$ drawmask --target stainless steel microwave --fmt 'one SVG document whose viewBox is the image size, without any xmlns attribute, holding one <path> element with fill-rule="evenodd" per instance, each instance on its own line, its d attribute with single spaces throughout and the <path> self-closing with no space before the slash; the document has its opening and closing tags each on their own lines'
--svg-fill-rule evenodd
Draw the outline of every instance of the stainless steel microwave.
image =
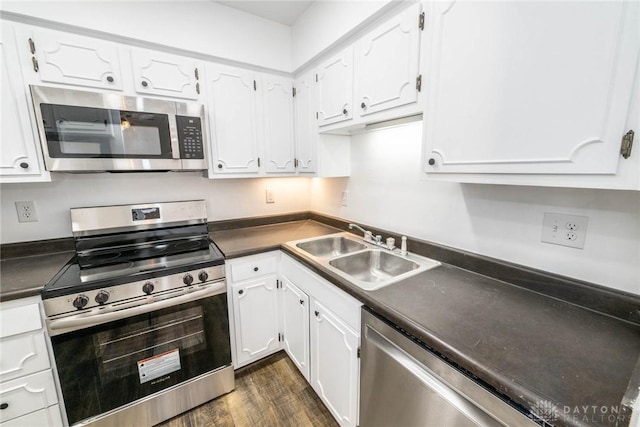
<svg viewBox="0 0 640 427">
<path fill-rule="evenodd" d="M 200 104 L 139 97 L 124 96 L 119 94 L 82 91 L 34 85 L 30 86 L 46 168 L 50 171 L 87 172 L 112 171 L 186 171 L 203 170 L 207 168 L 205 135 L 203 131 L 204 109 Z"/>
</svg>

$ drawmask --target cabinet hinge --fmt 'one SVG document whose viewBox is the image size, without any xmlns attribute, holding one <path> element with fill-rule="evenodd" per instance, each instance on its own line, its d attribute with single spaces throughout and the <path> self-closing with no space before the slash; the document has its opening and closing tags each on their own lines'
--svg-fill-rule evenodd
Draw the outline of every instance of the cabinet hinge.
<svg viewBox="0 0 640 427">
<path fill-rule="evenodd" d="M 420 75 L 418 75 L 416 79 L 416 89 L 419 93 L 421 91 L 422 81 L 422 76 Z"/>
<path fill-rule="evenodd" d="M 34 57 L 32 57 L 32 62 L 34 71 L 37 72 L 39 71 L 39 65 L 37 59 Z"/>
<path fill-rule="evenodd" d="M 196 84 L 196 90 L 197 94 L 200 94 L 200 86 L 198 81 Z"/>
<path fill-rule="evenodd" d="M 253 81 L 253 86 L 255 92 L 257 89 L 257 85 L 256 80 Z"/>
<path fill-rule="evenodd" d="M 297 168 L 298 166 L 298 159 L 296 158 L 294 158 L 294 168 Z"/>
<path fill-rule="evenodd" d="M 358 359 L 361 358 L 361 349 L 359 346 L 357 349 L 357 357 Z"/>
<path fill-rule="evenodd" d="M 278 333 L 278 341 L 281 342 L 282 340 L 282 334 L 280 333 Z"/>
<path fill-rule="evenodd" d="M 199 72 L 198 68 L 195 68 L 194 71 L 194 75 L 197 81 L 198 79 L 199 81 Z"/>
<path fill-rule="evenodd" d="M 319 113 L 317 112 L 316 112 L 316 117 L 317 121 L 319 117 Z"/>
<path fill-rule="evenodd" d="M 30 51 L 32 55 L 35 54 L 36 51 L 35 44 L 32 38 L 29 38 L 28 40 Z"/>
<path fill-rule="evenodd" d="M 318 82 L 318 74 L 315 74 L 315 81 Z"/>
<path fill-rule="evenodd" d="M 261 167 L 261 162 L 259 156 L 257 159 L 257 163 L 258 167 Z"/>
<path fill-rule="evenodd" d="M 296 89 L 294 86 L 292 89 L 292 96 L 295 97 L 296 95 Z"/>
<path fill-rule="evenodd" d="M 624 159 L 626 159 L 630 157 L 632 149 L 634 136 L 634 130 L 630 130 L 623 136 L 622 140 L 621 149 L 621 154 Z"/>
<path fill-rule="evenodd" d="M 419 25 L 418 25 L 420 30 L 424 30 L 425 22 L 425 14 L 423 11 L 419 16 Z"/>
</svg>

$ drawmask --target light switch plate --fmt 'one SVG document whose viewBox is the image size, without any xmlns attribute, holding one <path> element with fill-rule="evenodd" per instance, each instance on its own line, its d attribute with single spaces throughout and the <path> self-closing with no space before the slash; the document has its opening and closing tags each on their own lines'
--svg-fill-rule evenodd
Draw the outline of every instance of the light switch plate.
<svg viewBox="0 0 640 427">
<path fill-rule="evenodd" d="M 266 189 L 266 203 L 269 204 L 275 203 L 274 195 L 273 190 L 269 189 Z"/>
<path fill-rule="evenodd" d="M 541 241 L 554 244 L 582 249 L 584 248 L 586 237 L 588 222 L 588 217 L 584 216 L 572 215 L 553 213 L 544 213 L 542 233 Z"/>
</svg>

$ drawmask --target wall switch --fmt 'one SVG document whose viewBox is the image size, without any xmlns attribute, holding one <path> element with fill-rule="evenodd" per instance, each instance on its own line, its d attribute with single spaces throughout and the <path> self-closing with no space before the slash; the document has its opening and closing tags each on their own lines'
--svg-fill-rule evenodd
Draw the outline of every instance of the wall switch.
<svg viewBox="0 0 640 427">
<path fill-rule="evenodd" d="M 541 241 L 543 242 L 583 249 L 585 244 L 588 221 L 588 217 L 584 216 L 571 215 L 552 213 L 544 213 L 542 234 Z"/>
<path fill-rule="evenodd" d="M 348 191 L 343 191 L 342 194 L 341 205 L 346 207 L 347 205 L 348 207 Z"/>
<path fill-rule="evenodd" d="M 273 190 L 269 189 L 266 189 L 266 203 L 270 204 L 275 202 Z"/>
<path fill-rule="evenodd" d="M 35 203 L 34 201 L 16 201 L 15 204 L 18 216 L 18 222 L 38 222 L 38 216 Z"/>
</svg>

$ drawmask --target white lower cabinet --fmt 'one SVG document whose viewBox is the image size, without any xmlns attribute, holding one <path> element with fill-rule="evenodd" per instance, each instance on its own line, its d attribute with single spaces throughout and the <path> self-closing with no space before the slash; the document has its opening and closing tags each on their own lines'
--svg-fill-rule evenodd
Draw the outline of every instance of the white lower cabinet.
<svg viewBox="0 0 640 427">
<path fill-rule="evenodd" d="M 283 339 L 283 345 L 285 350 L 293 362 L 307 380 L 310 381 L 309 359 L 309 296 L 301 290 L 285 277 L 282 277 L 281 304 Z"/>
</svg>

